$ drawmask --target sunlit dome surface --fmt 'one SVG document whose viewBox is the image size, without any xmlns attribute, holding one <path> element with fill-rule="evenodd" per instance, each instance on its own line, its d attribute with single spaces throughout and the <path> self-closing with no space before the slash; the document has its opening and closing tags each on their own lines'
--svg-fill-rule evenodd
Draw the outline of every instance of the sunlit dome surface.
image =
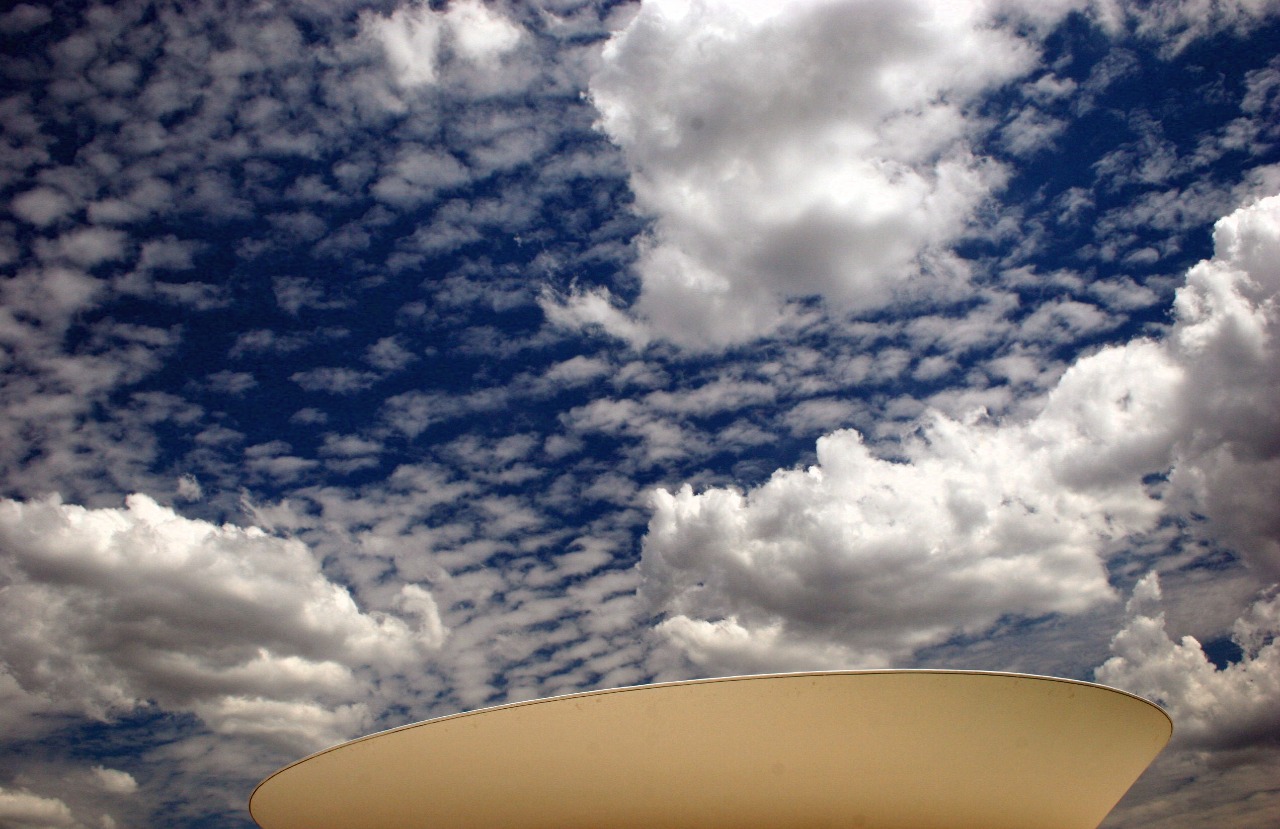
<svg viewBox="0 0 1280 829">
<path fill-rule="evenodd" d="M 1164 746 L 1171 735 L 1171 721 L 1159 707 L 1125 692 L 1077 681 L 1003 673 L 915 671 L 874 671 L 736 677 L 600 691 L 509 705 L 436 719 L 355 740 L 308 757 L 273 774 L 254 791 L 249 808 L 262 829 L 461 829 L 499 826 L 509 829 L 682 827 L 752 829 L 825 826 L 915 829 L 1094 829 Z"/>
</svg>

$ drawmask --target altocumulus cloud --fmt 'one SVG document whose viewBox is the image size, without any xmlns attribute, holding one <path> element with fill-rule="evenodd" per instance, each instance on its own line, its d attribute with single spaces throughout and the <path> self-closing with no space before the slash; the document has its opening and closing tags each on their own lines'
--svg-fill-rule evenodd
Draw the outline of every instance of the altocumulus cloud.
<svg viewBox="0 0 1280 829">
<path fill-rule="evenodd" d="M 187 519 L 141 495 L 133 495 L 124 509 L 86 509 L 57 501 L 0 502 L 0 534 L 7 586 L 0 596 L 0 619 L 11 634 L 3 640 L 5 730 L 37 728 L 36 714 L 70 714 L 104 719 L 146 705 L 197 715 L 215 733 L 264 739 L 289 751 L 311 750 L 349 736 L 369 723 L 356 673 L 367 666 L 393 671 L 415 663 L 440 644 L 445 634 L 431 596 L 418 586 L 404 585 L 394 603 L 401 616 L 359 610 L 346 589 L 327 580 L 302 542 L 275 537 L 258 530 Z"/>
<path fill-rule="evenodd" d="M 362 18 L 362 29 L 366 36 L 382 47 L 388 64 L 400 86 L 409 88 L 440 83 L 441 64 L 451 59 L 476 67 L 491 69 L 519 45 L 522 30 L 497 12 L 479 2 L 452 3 L 442 12 L 437 12 L 425 3 L 399 9 L 385 17 L 366 13 Z"/>
</svg>

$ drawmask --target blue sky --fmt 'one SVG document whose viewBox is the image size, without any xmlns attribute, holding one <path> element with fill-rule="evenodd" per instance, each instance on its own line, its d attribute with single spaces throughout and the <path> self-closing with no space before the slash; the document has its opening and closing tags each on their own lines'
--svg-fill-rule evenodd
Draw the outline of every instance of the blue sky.
<svg viewBox="0 0 1280 829">
<path fill-rule="evenodd" d="M 0 824 L 6 827 L 251 826 L 244 805 L 255 781 L 286 761 L 362 733 L 461 710 L 578 690 L 724 674 L 883 667 L 1013 670 L 1099 681 L 1160 701 L 1176 720 L 1176 740 L 1104 826 L 1265 826 L 1275 813 L 1280 731 L 1280 523 L 1280 303 L 1280 6 L 1266 2 L 809 2 L 455 3 L 145 3 L 18 5 L 0 14 L 0 267 Z"/>
</svg>

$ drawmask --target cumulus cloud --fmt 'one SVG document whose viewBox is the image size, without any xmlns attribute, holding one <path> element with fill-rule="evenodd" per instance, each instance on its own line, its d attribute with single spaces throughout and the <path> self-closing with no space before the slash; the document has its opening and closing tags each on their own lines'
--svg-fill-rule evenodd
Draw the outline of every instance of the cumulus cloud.
<svg viewBox="0 0 1280 829">
<path fill-rule="evenodd" d="M 1280 526 L 1273 506 L 1280 501 L 1280 303 L 1280 196 L 1238 210 L 1215 226 L 1215 257 L 1191 268 L 1175 302 L 1176 322 L 1165 341 L 1137 340 L 1081 359 L 1066 371 L 1034 416 L 1022 421 L 991 422 L 979 414 L 965 420 L 930 412 L 889 456 L 878 454 L 853 431 L 836 432 L 817 441 L 817 464 L 805 470 L 780 470 L 765 484 L 747 493 L 729 489 L 657 491 L 641 564 L 647 598 L 668 617 L 658 629 L 694 660 L 723 671 L 758 665 L 881 665 L 910 658 L 919 648 L 990 628 L 1001 617 L 1081 612 L 1113 598 L 1102 564 L 1115 543 L 1148 529 L 1169 510 L 1207 515 L 1210 527 L 1266 580 L 1280 573 Z M 1153 491 L 1143 480 L 1154 475 L 1168 477 L 1167 492 Z"/>
<path fill-rule="evenodd" d="M 368 728 L 370 721 L 370 712 L 365 704 L 358 703 L 335 706 L 319 703 L 294 700 L 265 699 L 260 697 L 225 696 L 196 703 L 191 710 L 213 731 L 219 735 L 251 738 L 301 753 L 344 741 Z"/>
<path fill-rule="evenodd" d="M 138 788 L 137 780 L 127 772 L 114 769 L 110 769 L 100 766 L 95 766 L 92 770 L 92 775 L 95 782 L 102 790 L 113 794 L 126 795 L 135 793 Z"/>
<path fill-rule="evenodd" d="M 133 775 L 127 772 L 96 765 L 88 768 L 73 766 L 29 769 L 19 775 L 17 785 L 12 787 L 0 786 L 0 825 L 8 829 L 86 829 L 90 827 L 112 829 L 121 824 L 112 813 L 123 806 L 127 814 L 132 810 L 127 803 L 140 789 Z"/>
<path fill-rule="evenodd" d="M 785 299 L 818 295 L 842 309 L 870 309 L 903 297 L 945 293 L 965 272 L 946 249 L 965 229 L 975 208 L 1005 180 L 1003 167 L 972 152 L 976 126 L 963 111 L 967 101 L 1028 71 L 1037 55 L 1034 46 L 990 22 L 981 4 L 817 1 L 785 4 L 646 2 L 630 24 L 609 43 L 590 89 L 603 128 L 626 153 L 638 207 L 657 222 L 636 266 L 643 285 L 635 309 L 660 335 L 688 345 L 724 344 L 750 339 L 780 322 Z"/>
<path fill-rule="evenodd" d="M 1112 657 L 1094 671 L 1098 681 L 1148 697 L 1166 708 L 1175 721 L 1175 737 L 1183 747 L 1229 749 L 1280 741 L 1280 653 L 1280 596 L 1273 587 L 1270 595 L 1256 601 L 1233 625 L 1231 639 L 1240 649 L 1241 659 L 1220 669 L 1208 659 L 1199 641 L 1188 635 L 1175 642 L 1167 632 L 1158 576 L 1151 572 L 1138 583 L 1127 606 L 1129 622 L 1112 640 Z"/>
<path fill-rule="evenodd" d="M 6 586 L 0 597 L 0 655 L 8 709 L 108 718 L 146 704 L 197 714 L 214 732 L 264 737 L 298 751 L 348 736 L 367 722 L 355 671 L 368 664 L 392 669 L 414 663 L 442 642 L 444 631 L 430 594 L 414 585 L 405 586 L 389 611 L 361 611 L 345 588 L 326 579 L 303 543 L 269 535 L 260 530 L 187 519 L 141 495 L 132 495 L 122 509 L 86 509 L 56 500 L 0 502 L 0 566 Z M 104 780 L 119 789 L 124 779 L 108 774 Z"/>
<path fill-rule="evenodd" d="M 1190 269 L 1185 286 L 1178 291 L 1175 306 L 1178 321 L 1171 340 L 1172 356 L 1188 373 L 1179 408 L 1185 461 L 1174 469 L 1173 482 L 1207 514 L 1218 537 L 1245 556 L 1271 578 L 1280 577 L 1280 516 L 1275 508 L 1280 498 L 1280 197 L 1269 197 L 1218 222 L 1214 230 L 1216 257 Z"/>
<path fill-rule="evenodd" d="M 82 826 L 74 817 L 70 808 L 63 801 L 56 798 L 43 797 L 24 790 L 11 790 L 0 787 L 0 818 L 6 826 L 16 829 L 71 829 Z"/>
<path fill-rule="evenodd" d="M 977 140 L 996 125 L 975 117 L 966 105 L 985 93 L 1027 75 L 1035 65 L 1041 37 L 1070 11 L 1084 11 L 1103 28 L 1168 40 L 1172 54 L 1194 39 L 1226 29 L 1247 30 L 1275 10 L 1275 3 L 1175 3 L 1129 8 L 1106 2 L 893 3 L 820 0 L 784 4 L 668 1 L 646 3 L 606 47 L 590 87 L 600 126 L 625 153 L 638 211 L 653 220 L 652 232 L 641 242 L 635 268 L 642 290 L 625 311 L 597 290 L 543 298 L 544 310 L 559 324 L 602 327 L 638 347 L 656 336 L 690 347 L 718 347 L 747 341 L 796 319 L 789 301 L 818 296 L 836 311 L 865 311 L 905 300 L 940 300 L 964 290 L 969 272 L 951 248 L 971 227 L 976 211 L 1007 179 L 1007 166 L 976 151 Z M 999 145 L 1014 157 L 1029 157 L 1049 147 L 1067 124 L 1043 108 L 1074 89 L 1074 82 L 1045 74 L 1023 90 L 1033 100 L 1000 128 Z M 1153 149 L 1130 161 L 1149 176 L 1169 174 L 1174 158 Z"/>
<path fill-rule="evenodd" d="M 916 649 L 940 642 L 957 632 L 979 633 L 1005 614 L 1035 616 L 1055 612 L 1078 612 L 1109 599 L 1112 594 L 1096 550 L 1102 539 L 1145 518 L 1141 503 L 1124 505 L 1128 514 L 1107 514 L 1088 496 L 1060 492 L 1045 448 L 1037 462 L 1019 464 L 1030 436 L 938 419 L 923 439 L 907 448 L 907 461 L 877 459 L 854 431 L 836 432 L 818 440 L 818 464 L 806 470 L 782 471 L 749 495 L 716 488 L 696 496 L 688 486 L 674 494 L 658 491 L 644 549 L 645 594 L 670 615 L 659 628 L 697 660 L 719 669 L 735 667 L 735 656 L 754 650 L 753 664 L 782 663 L 795 667 L 884 666 L 907 659 Z"/>
</svg>

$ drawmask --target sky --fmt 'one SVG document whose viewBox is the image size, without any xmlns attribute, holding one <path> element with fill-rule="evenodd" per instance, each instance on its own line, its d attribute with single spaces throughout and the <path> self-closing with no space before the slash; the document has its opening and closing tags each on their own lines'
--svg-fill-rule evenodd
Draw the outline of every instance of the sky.
<svg viewBox="0 0 1280 829">
<path fill-rule="evenodd" d="M 1104 827 L 1271 827 L 1280 806 L 1280 39 L 1280 4 L 1271 0 L 927 0 L 396 2 L 50 2 L 0 11 L 0 828 L 252 827 L 245 804 L 256 782 L 281 765 L 347 738 L 457 711 L 576 691 L 720 675 L 839 669 L 934 668 L 1029 672 L 1100 682 L 1158 701 L 1176 722 L 1174 742 L 1104 823 Z"/>
</svg>

